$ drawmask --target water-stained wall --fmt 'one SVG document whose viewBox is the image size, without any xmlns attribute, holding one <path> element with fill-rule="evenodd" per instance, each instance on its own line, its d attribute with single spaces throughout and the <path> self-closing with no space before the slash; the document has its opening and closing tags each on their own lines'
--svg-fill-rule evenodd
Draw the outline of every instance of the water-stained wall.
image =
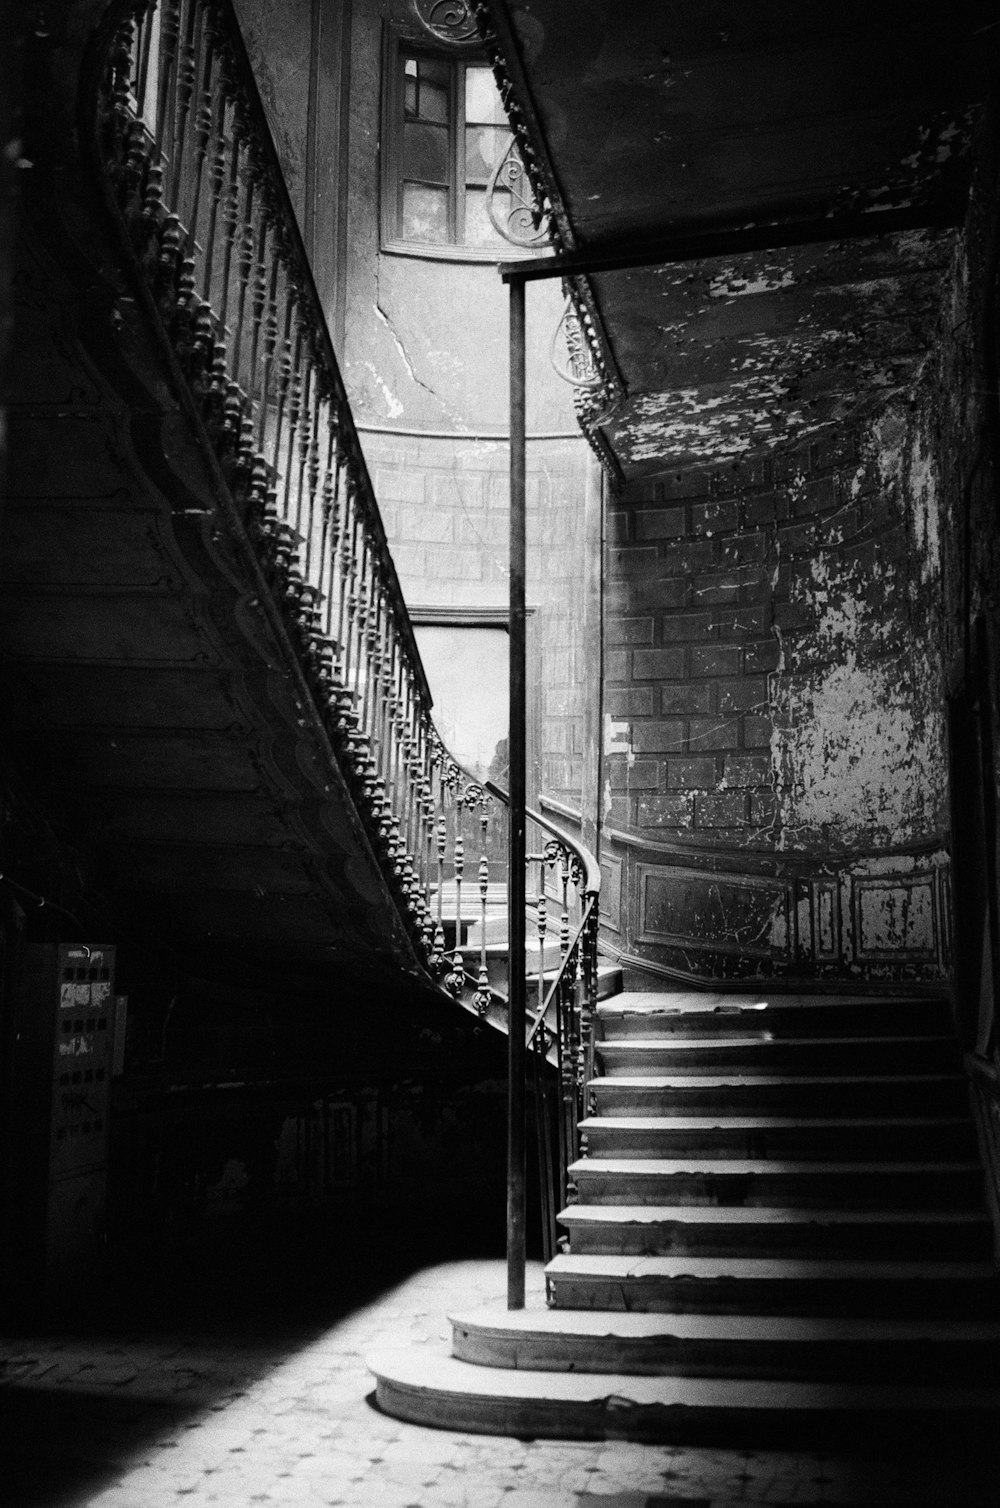
<svg viewBox="0 0 1000 1508">
<path fill-rule="evenodd" d="M 968 226 L 946 236 L 936 318 L 911 386 L 848 430 L 831 426 L 811 442 L 723 467 L 667 472 L 622 494 L 610 518 L 606 684 L 605 861 L 610 899 L 607 938 L 628 957 L 696 973 L 779 972 L 939 977 L 950 965 L 952 805 L 961 813 L 973 798 L 961 778 L 949 804 L 949 705 L 964 694 L 978 719 L 980 758 L 983 727 L 995 739 L 993 700 L 996 619 L 995 422 L 985 398 L 995 366 L 991 284 L 995 277 L 995 130 L 984 124 Z M 997 781 L 990 763 L 970 821 L 986 827 Z M 983 916 L 966 937 L 980 972 Z M 990 828 L 978 861 L 985 871 L 994 841 Z"/>
</svg>

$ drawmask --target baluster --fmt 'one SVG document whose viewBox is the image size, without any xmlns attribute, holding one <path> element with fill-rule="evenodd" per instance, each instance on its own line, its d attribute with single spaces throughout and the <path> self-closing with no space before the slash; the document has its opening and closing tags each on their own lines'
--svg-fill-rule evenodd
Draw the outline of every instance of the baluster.
<svg viewBox="0 0 1000 1508">
<path fill-rule="evenodd" d="M 136 87 L 135 91 L 138 113 L 144 120 L 147 116 L 147 91 L 150 72 L 150 62 L 154 27 L 157 23 L 157 14 L 154 7 L 149 7 L 139 20 L 139 38 L 137 52 Z"/>
<path fill-rule="evenodd" d="M 361 727 L 364 711 L 364 698 L 366 687 L 364 657 L 368 611 L 368 601 L 370 544 L 362 518 L 359 522 L 359 560 L 352 625 L 351 646 L 351 661 L 353 668 L 352 688 L 355 696 L 355 709 Z"/>
<path fill-rule="evenodd" d="M 343 685 L 347 688 L 349 671 L 348 660 L 347 630 L 349 621 L 350 599 L 352 590 L 354 530 L 353 497 L 353 476 L 349 466 L 345 470 L 344 511 L 341 532 L 337 637 L 340 672 Z"/>
<path fill-rule="evenodd" d="M 342 589 L 340 545 L 342 536 L 342 512 L 345 487 L 345 465 L 336 430 L 336 409 L 331 408 L 330 435 L 333 458 L 333 474 L 328 469 L 324 492 L 324 509 L 329 511 L 329 531 L 324 557 L 326 565 L 325 623 L 325 635 L 333 650 L 335 658 L 339 655 L 339 644 L 334 638 L 335 603 Z"/>
<path fill-rule="evenodd" d="M 171 146 L 169 124 L 173 119 L 174 112 L 169 106 L 176 69 L 180 30 L 180 9 L 179 0 L 162 0 L 161 7 L 160 45 L 161 51 L 159 87 L 157 106 L 154 162 L 167 156 Z"/>
<path fill-rule="evenodd" d="M 113 157 L 108 169 L 113 180 L 121 161 L 125 134 L 131 117 L 130 108 L 135 32 L 133 18 L 125 18 L 117 28 L 112 39 L 107 62 L 107 121 Z"/>
<path fill-rule="evenodd" d="M 193 0 L 188 0 L 182 41 L 177 54 L 175 98 L 175 115 L 170 156 L 172 172 L 170 190 L 171 203 L 180 209 L 182 178 L 187 140 L 186 125 L 196 77 L 196 26 L 200 32 L 200 10 Z"/>
<path fill-rule="evenodd" d="M 263 368 L 258 425 L 257 447 L 262 453 L 265 448 L 267 429 L 267 418 L 278 333 L 277 292 L 280 263 L 278 235 L 272 231 L 270 270 L 268 280 L 262 333 L 263 351 Z"/>
<path fill-rule="evenodd" d="M 240 162 L 245 131 L 241 112 L 234 99 L 230 122 L 231 136 L 228 144 L 229 170 L 223 203 L 223 247 L 219 312 L 218 319 L 220 328 L 225 329 L 229 316 L 230 291 L 234 244 L 240 217 Z M 231 80 L 227 79 L 227 83 L 231 86 Z"/>
<path fill-rule="evenodd" d="M 303 500 L 312 408 L 312 366 L 305 349 L 305 337 L 300 323 L 297 340 L 297 370 L 296 385 L 299 397 L 297 419 L 291 434 L 287 473 L 289 482 L 287 516 L 291 549 L 288 586 L 289 592 L 301 605 L 305 581 L 303 569 L 303 554 L 306 543 Z"/>
<path fill-rule="evenodd" d="M 207 150 L 209 200 L 201 282 L 203 300 L 210 303 L 213 298 L 213 276 L 220 209 L 225 181 L 228 142 L 226 128 L 227 101 L 224 90 L 223 69 L 217 65 L 216 72 L 213 117 L 214 131 L 210 154 Z"/>
<path fill-rule="evenodd" d="M 280 557 L 281 529 L 283 517 L 279 501 L 281 477 L 283 442 L 289 389 L 291 378 L 291 323 L 293 316 L 293 305 L 290 288 L 285 284 L 285 312 L 284 331 L 280 341 L 280 356 L 278 360 L 276 411 L 270 474 L 265 503 L 265 530 L 273 562 L 277 567 Z"/>
<path fill-rule="evenodd" d="M 130 239 L 140 258 L 144 257 L 146 245 L 144 212 L 145 208 L 144 194 L 149 166 L 145 130 L 141 123 L 133 122 L 129 128 L 127 153 L 122 173 L 120 197 L 124 222 Z"/>
<path fill-rule="evenodd" d="M 481 929 L 480 950 L 480 962 L 476 993 L 473 998 L 474 1007 L 480 1018 L 486 1017 L 492 999 L 487 962 L 487 927 L 489 880 L 489 862 L 484 853 L 479 864 L 480 922 Z"/>
<path fill-rule="evenodd" d="M 462 888 L 464 869 L 464 843 L 462 829 L 464 805 L 464 793 L 460 785 L 455 797 L 455 835 L 453 849 L 453 866 L 455 890 L 455 945 L 452 961 L 452 973 L 446 982 L 451 991 L 457 994 L 464 981 L 464 962 L 461 951 L 462 939 Z"/>
<path fill-rule="evenodd" d="M 546 870 L 546 859 L 543 853 L 538 866 L 538 890 L 536 900 L 536 927 L 539 949 L 537 980 L 537 1012 L 539 1021 L 543 1015 L 545 998 L 545 949 L 547 925 Z"/>
<path fill-rule="evenodd" d="M 230 369 L 235 380 L 239 382 L 242 376 L 242 358 L 243 336 L 246 314 L 247 292 L 254 262 L 255 176 L 252 151 L 248 149 L 245 175 L 246 181 L 242 214 L 240 218 L 237 259 L 237 287 L 236 310 L 231 350 L 232 350 Z"/>
<path fill-rule="evenodd" d="M 447 843 L 447 822 L 444 809 L 444 783 L 443 770 L 439 763 L 440 797 L 436 833 L 437 871 L 437 895 L 436 918 L 433 947 L 433 967 L 439 971 L 443 966 L 445 954 L 445 939 L 443 925 L 444 868 Z"/>
<path fill-rule="evenodd" d="M 193 256 L 197 239 L 202 197 L 202 185 L 209 140 L 213 125 L 213 103 L 212 76 L 215 57 L 214 47 L 216 30 L 208 13 L 198 31 L 198 45 L 201 56 L 196 62 L 195 74 L 201 73 L 201 86 L 197 94 L 197 106 L 194 119 L 193 179 L 187 223 L 188 227 L 188 252 Z"/>
<path fill-rule="evenodd" d="M 303 574 L 307 585 L 313 593 L 313 604 L 319 605 L 322 577 L 322 554 L 320 541 L 317 537 L 317 530 L 323 527 L 322 495 L 320 487 L 321 475 L 324 469 L 320 457 L 323 406 L 325 402 L 320 389 L 320 376 L 318 366 L 313 375 L 311 405 L 309 409 L 308 438 L 305 450 L 305 472 L 307 495 L 304 525 L 305 547 L 303 562 Z"/>
<path fill-rule="evenodd" d="M 259 383 L 261 342 L 268 281 L 267 248 L 269 229 L 269 221 L 265 206 L 258 197 L 258 217 L 257 246 L 253 261 L 253 273 L 251 295 L 251 336 L 247 383 L 247 392 L 251 402 L 259 402 L 264 407 L 263 386 Z"/>
</svg>

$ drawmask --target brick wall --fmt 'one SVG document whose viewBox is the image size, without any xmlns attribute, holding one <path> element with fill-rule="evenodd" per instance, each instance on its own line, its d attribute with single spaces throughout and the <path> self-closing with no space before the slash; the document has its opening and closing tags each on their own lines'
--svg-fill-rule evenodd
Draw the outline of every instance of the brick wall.
<svg viewBox="0 0 1000 1508">
<path fill-rule="evenodd" d="M 802 446 L 796 452 L 717 470 L 694 470 L 631 486 L 611 507 L 607 553 L 605 826 L 645 837 L 696 846 L 837 851 L 924 839 L 943 828 L 944 779 L 933 612 L 933 563 L 916 546 L 906 478 L 889 474 L 884 417 L 880 425 Z"/>
<path fill-rule="evenodd" d="M 494 608 L 505 613 L 508 600 L 507 560 L 509 523 L 508 450 L 504 442 L 392 435 L 368 430 L 361 435 L 393 556 L 408 607 Z M 585 441 L 575 438 L 529 441 L 527 462 L 529 654 L 528 666 L 534 758 L 528 781 L 533 795 L 543 793 L 575 806 L 579 804 L 582 772 L 585 675 L 583 651 L 584 501 L 588 455 Z M 497 696 L 506 699 L 506 686 L 497 686 Z"/>
</svg>

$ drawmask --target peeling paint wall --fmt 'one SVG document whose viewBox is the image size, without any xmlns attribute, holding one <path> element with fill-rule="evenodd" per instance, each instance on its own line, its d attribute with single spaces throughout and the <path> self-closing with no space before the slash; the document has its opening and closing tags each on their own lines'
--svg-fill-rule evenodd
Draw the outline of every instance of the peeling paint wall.
<svg viewBox="0 0 1000 1508">
<path fill-rule="evenodd" d="M 873 422 L 843 433 L 834 429 L 788 453 L 712 469 L 687 470 L 631 487 L 615 505 L 608 559 L 606 702 L 611 721 L 605 751 L 605 833 L 609 863 L 620 862 L 621 914 L 612 940 L 628 955 L 696 974 L 885 972 L 939 975 L 947 956 L 947 782 L 943 706 L 942 534 L 939 461 L 907 405 L 892 398 Z M 892 873 L 876 879 L 883 858 Z"/>
<path fill-rule="evenodd" d="M 937 837 L 946 829 L 946 774 L 942 699 L 940 534 L 937 472 L 920 438 L 907 424 L 907 410 L 895 401 L 857 436 L 858 462 L 837 476 L 837 506 L 807 529 L 776 541 L 778 575 L 799 611 L 779 634 L 782 655 L 771 687 L 772 743 L 779 847 L 821 845 L 833 850 L 907 844 Z"/>
</svg>

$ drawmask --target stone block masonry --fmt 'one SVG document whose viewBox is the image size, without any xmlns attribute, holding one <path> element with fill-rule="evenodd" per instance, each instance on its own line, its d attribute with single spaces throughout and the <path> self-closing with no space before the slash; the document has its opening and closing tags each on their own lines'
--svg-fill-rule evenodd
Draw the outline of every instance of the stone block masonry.
<svg viewBox="0 0 1000 1508">
<path fill-rule="evenodd" d="M 419 436 L 366 431 L 362 437 L 390 545 L 408 607 L 495 612 L 502 619 L 508 602 L 508 450 L 505 442 L 433 435 Z M 576 807 L 580 799 L 585 684 L 582 645 L 582 586 L 585 574 L 583 527 L 587 447 L 582 438 L 529 442 L 527 488 L 529 667 L 535 678 L 529 709 L 529 777 L 535 791 Z M 655 545 L 646 549 L 629 547 L 629 576 L 646 570 L 655 584 L 659 556 Z M 622 690 L 626 715 L 642 715 L 653 707 L 655 692 L 650 688 Z M 639 620 L 622 624 L 623 643 L 643 642 L 652 633 L 652 623 Z M 506 687 L 497 687 L 497 696 L 503 702 Z"/>
<path fill-rule="evenodd" d="M 605 826 L 659 842 L 674 838 L 684 846 L 765 850 L 878 845 L 934 835 L 933 815 L 926 805 L 889 800 L 894 780 L 905 782 L 905 736 L 928 742 L 914 665 L 933 679 L 922 635 L 914 642 L 913 604 L 928 593 L 928 567 L 915 548 L 905 487 L 887 464 L 883 430 L 874 427 L 806 443 L 788 454 L 714 469 L 693 469 L 630 485 L 610 505 L 607 530 L 605 710 L 614 723 L 615 754 L 606 776 Z M 907 709 L 892 706 L 891 680 L 907 688 Z M 851 738 L 864 742 L 860 775 L 852 759 Z M 850 787 L 852 805 L 838 796 Z"/>
</svg>

